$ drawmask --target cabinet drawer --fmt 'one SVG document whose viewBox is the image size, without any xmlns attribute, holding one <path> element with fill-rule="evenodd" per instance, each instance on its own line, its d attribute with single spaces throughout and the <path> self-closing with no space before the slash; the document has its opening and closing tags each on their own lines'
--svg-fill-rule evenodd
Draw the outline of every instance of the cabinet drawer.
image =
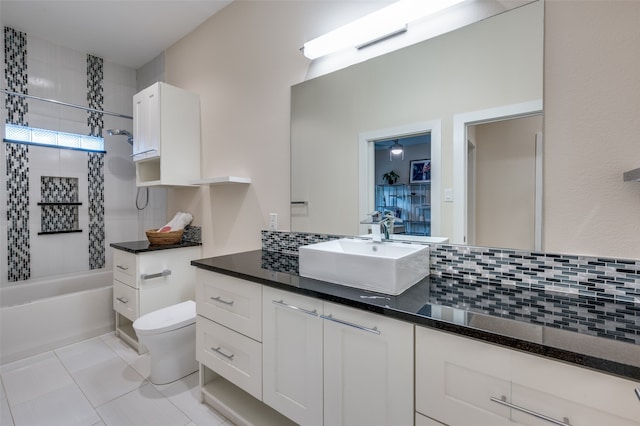
<svg viewBox="0 0 640 426">
<path fill-rule="evenodd" d="M 418 413 L 416 413 L 415 418 L 415 426 L 444 426 L 444 424 L 436 421 L 428 417 L 422 415 Z"/>
<path fill-rule="evenodd" d="M 421 327 L 416 327 L 416 411 L 449 425 L 475 425 L 494 426 L 511 424 L 509 408 L 491 401 L 492 396 L 510 395 L 511 364 L 510 351 L 492 345 L 479 342 L 472 339 L 458 336 Z"/>
<path fill-rule="evenodd" d="M 225 275 L 198 269 L 196 273 L 197 286 L 196 291 L 197 313 L 216 322 L 258 341 L 262 341 L 262 290 L 261 285 Z"/>
<path fill-rule="evenodd" d="M 137 282 L 137 258 L 135 254 L 126 252 L 121 250 L 113 250 L 113 278 L 132 287 L 137 287 L 136 280 Z"/>
<path fill-rule="evenodd" d="M 197 360 L 256 398 L 262 401 L 262 367 L 261 344 L 249 338 L 198 315 L 196 319 L 196 356 Z"/>
<path fill-rule="evenodd" d="M 134 322 L 139 316 L 138 307 L 138 290 L 120 282 L 114 280 L 113 289 L 113 309 Z"/>
<path fill-rule="evenodd" d="M 628 380 L 533 355 L 512 352 L 512 368 L 513 372 L 511 398 L 513 404 L 558 420 L 568 419 L 571 425 L 612 425 L 621 426 L 640 425 L 640 404 L 634 390 L 639 384 Z M 523 425 L 542 425 L 547 424 L 539 419 L 518 409 L 512 409 L 512 420 Z"/>
</svg>

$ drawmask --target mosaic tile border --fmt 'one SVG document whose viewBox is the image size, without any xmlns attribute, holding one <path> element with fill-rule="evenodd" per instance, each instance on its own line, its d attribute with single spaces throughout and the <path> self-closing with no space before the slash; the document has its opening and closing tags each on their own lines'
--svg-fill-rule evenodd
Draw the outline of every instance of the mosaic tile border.
<svg viewBox="0 0 640 426">
<path fill-rule="evenodd" d="M 104 76 L 103 67 L 103 59 L 98 57 L 87 54 L 87 96 L 88 106 L 93 109 L 102 110 L 104 101 L 103 88 L 103 80 Z M 103 128 L 104 128 L 103 114 L 95 111 L 88 111 L 87 121 L 89 128 L 89 135 L 92 136 L 102 137 Z"/>
<path fill-rule="evenodd" d="M 104 268 L 106 261 L 105 238 L 105 228 L 104 217 L 105 213 L 104 204 L 104 153 L 88 153 L 88 201 L 89 223 L 88 243 L 89 257 L 89 269 L 95 269 Z"/>
<path fill-rule="evenodd" d="M 27 34 L 8 27 L 4 27 L 4 42 L 5 82 L 7 90 L 28 95 L 27 49 Z M 27 114 L 28 112 L 28 104 L 25 98 L 13 95 L 7 95 L 5 99 L 5 105 L 7 113 L 6 123 L 28 126 Z"/>
<path fill-rule="evenodd" d="M 444 244 L 432 244 L 430 260 L 431 274 L 435 276 L 455 279 L 462 282 L 478 282 L 498 284 L 505 287 L 513 287 L 584 296 L 619 302 L 640 304 L 640 260 L 632 260 L 546 253 Z M 340 238 L 338 235 L 331 235 L 262 230 L 262 250 L 293 255 L 297 255 L 298 246 Z"/>
<path fill-rule="evenodd" d="M 31 275 L 30 266 L 31 262 L 30 250 L 29 207 L 29 149 L 28 145 L 5 143 L 6 165 L 7 216 L 7 276 L 9 282 L 21 281 L 29 279 Z"/>
<path fill-rule="evenodd" d="M 41 232 L 55 232 L 75 230 L 79 229 L 79 217 L 77 205 L 41 205 Z M 78 178 L 50 176 L 41 176 L 41 202 L 62 203 L 78 202 Z"/>
</svg>

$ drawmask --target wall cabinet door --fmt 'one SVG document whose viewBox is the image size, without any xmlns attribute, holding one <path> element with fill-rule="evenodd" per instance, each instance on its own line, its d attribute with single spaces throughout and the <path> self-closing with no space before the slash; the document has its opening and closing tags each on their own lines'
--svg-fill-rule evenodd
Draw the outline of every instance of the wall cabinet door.
<svg viewBox="0 0 640 426">
<path fill-rule="evenodd" d="M 138 93 L 133 97 L 134 119 L 133 160 L 137 161 L 160 157 L 160 95 L 159 84 L 155 84 Z"/>
<path fill-rule="evenodd" d="M 413 390 L 414 385 L 413 328 L 411 324 L 354 309 L 325 302 L 324 307 L 324 424 L 333 426 L 346 425 L 413 425 L 414 419 Z"/>
<path fill-rule="evenodd" d="M 319 426 L 323 424 L 323 398 L 322 321 L 320 317 L 322 310 L 322 301 L 265 287 L 263 293 L 263 401 L 299 424 Z"/>
</svg>

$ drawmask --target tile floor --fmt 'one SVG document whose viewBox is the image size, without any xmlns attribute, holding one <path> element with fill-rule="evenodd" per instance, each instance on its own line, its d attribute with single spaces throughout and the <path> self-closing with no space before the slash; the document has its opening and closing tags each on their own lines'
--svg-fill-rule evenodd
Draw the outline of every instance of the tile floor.
<svg viewBox="0 0 640 426">
<path fill-rule="evenodd" d="M 227 426 L 232 424 L 210 407 L 199 402 L 200 393 L 197 373 L 167 385 L 153 385 L 147 380 L 149 369 L 148 353 L 141 356 L 112 333 L 90 339 L 55 350 L 0 366 L 0 426 L 34 426 L 38 425 L 55 426 L 128 426 Z"/>
</svg>

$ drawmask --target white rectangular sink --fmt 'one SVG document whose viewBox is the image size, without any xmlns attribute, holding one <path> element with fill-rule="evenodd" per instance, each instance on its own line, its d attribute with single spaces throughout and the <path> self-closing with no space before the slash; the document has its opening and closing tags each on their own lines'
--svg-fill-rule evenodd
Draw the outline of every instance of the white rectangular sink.
<svg viewBox="0 0 640 426">
<path fill-rule="evenodd" d="M 429 275 L 429 247 L 425 245 L 391 242 L 375 243 L 370 240 L 351 239 L 346 238 L 299 247 L 299 272 L 300 276 L 321 280 L 341 285 L 393 295 L 399 294 Z"/>
</svg>

